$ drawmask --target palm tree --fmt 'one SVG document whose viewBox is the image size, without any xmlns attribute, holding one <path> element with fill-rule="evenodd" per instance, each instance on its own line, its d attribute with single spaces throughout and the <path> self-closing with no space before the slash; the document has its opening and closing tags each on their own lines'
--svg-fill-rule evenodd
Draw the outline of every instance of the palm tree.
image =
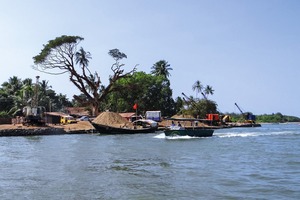
<svg viewBox="0 0 300 200">
<path fill-rule="evenodd" d="M 194 92 L 195 90 L 196 92 L 196 99 L 197 97 L 199 92 L 202 92 L 203 88 L 203 86 L 199 80 L 197 80 L 194 84 L 192 88 Z"/>
<path fill-rule="evenodd" d="M 169 65 L 168 62 L 164 60 L 161 60 L 157 62 L 152 66 L 153 71 L 152 69 L 151 73 L 157 76 L 161 76 L 160 75 L 166 78 L 167 79 L 170 75 L 169 70 L 174 70 L 170 67 L 170 63 Z"/>
<path fill-rule="evenodd" d="M 28 104 L 31 99 L 33 98 L 34 92 L 34 88 L 31 77 L 26 79 L 21 82 L 23 83 L 22 87 L 20 91 L 20 96 L 22 96 L 23 103 L 24 105 Z"/>
<path fill-rule="evenodd" d="M 51 100 L 52 100 L 50 96 L 48 94 L 51 87 L 52 89 L 52 86 L 48 84 L 49 82 L 50 81 L 42 80 L 39 84 L 38 99 L 38 103 L 39 101 L 40 106 L 48 107 L 50 108 Z M 48 110 L 50 111 L 50 109 Z"/>
<path fill-rule="evenodd" d="M 208 95 L 213 95 L 214 94 L 214 90 L 213 90 L 212 86 L 207 85 L 205 89 L 204 88 L 204 92 L 207 98 Z"/>
<path fill-rule="evenodd" d="M 42 98 L 47 95 L 47 90 L 48 90 L 53 87 L 50 85 L 49 87 L 48 82 L 50 81 L 42 80 L 39 85 L 41 89 L 40 88 L 41 97 L 42 95 L 41 99 Z"/>
<path fill-rule="evenodd" d="M 3 83 L 2 85 L 3 89 L 6 93 L 7 94 L 7 98 L 12 99 L 12 103 L 9 106 L 9 111 L 7 112 L 9 115 L 13 115 L 13 113 L 14 113 L 24 106 L 28 100 L 28 98 L 25 98 L 25 95 L 27 95 L 24 91 L 25 86 L 21 79 L 15 76 L 14 76 L 10 78 L 9 79 L 8 81 Z"/>
<path fill-rule="evenodd" d="M 19 77 L 14 76 L 12 77 L 10 77 L 8 81 L 3 83 L 2 85 L 3 89 L 7 92 L 7 94 L 11 95 L 15 95 L 21 88 L 22 87 L 22 83 L 21 79 L 17 78 Z"/>
<path fill-rule="evenodd" d="M 91 57 L 91 53 L 89 52 L 87 52 L 81 47 L 79 51 L 77 53 L 76 51 L 75 58 L 76 64 L 78 64 L 79 63 L 82 67 L 84 73 L 84 69 L 87 69 L 89 71 L 90 75 L 91 73 L 88 68 L 89 60 L 89 59 L 93 58 Z"/>
</svg>

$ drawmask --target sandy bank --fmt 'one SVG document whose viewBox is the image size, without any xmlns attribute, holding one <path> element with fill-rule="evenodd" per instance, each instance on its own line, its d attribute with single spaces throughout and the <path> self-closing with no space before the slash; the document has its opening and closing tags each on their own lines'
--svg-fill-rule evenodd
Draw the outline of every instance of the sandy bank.
<svg viewBox="0 0 300 200">
<path fill-rule="evenodd" d="M 94 127 L 89 122 L 83 121 L 79 122 L 75 124 L 61 125 L 48 125 L 44 127 L 34 126 L 24 126 L 21 124 L 12 125 L 8 124 L 0 125 L 0 137 L 3 136 L 24 136 L 45 135 L 53 135 L 66 134 L 91 133 L 94 131 Z"/>
</svg>

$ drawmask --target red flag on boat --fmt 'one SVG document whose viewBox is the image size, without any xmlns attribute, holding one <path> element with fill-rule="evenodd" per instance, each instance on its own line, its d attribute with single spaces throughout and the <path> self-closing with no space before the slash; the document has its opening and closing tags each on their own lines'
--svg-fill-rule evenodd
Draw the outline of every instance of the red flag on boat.
<svg viewBox="0 0 300 200">
<path fill-rule="evenodd" d="M 136 103 L 133 105 L 133 109 L 136 110 L 137 110 L 138 106 L 138 104 Z"/>
</svg>

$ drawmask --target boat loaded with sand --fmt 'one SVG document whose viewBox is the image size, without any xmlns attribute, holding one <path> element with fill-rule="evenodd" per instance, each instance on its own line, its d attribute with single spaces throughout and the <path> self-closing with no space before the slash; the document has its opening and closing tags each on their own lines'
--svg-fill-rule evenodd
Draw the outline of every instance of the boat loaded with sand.
<svg viewBox="0 0 300 200">
<path fill-rule="evenodd" d="M 164 132 L 166 136 L 182 136 L 201 137 L 212 137 L 214 132 L 214 129 L 209 128 L 205 127 L 197 126 L 194 125 L 198 123 L 196 119 L 192 119 L 182 118 L 180 119 L 170 119 L 172 120 L 172 124 L 165 129 Z M 186 127 L 182 127 L 180 121 L 187 121 L 191 122 L 192 126 Z M 177 125 L 175 125 L 174 121 L 177 121 Z"/>
<path fill-rule="evenodd" d="M 125 119 L 120 115 L 118 113 L 110 112 L 103 112 L 94 119 L 91 123 L 93 125 L 97 132 L 101 134 L 129 134 L 148 133 L 152 133 L 156 131 L 157 127 L 150 126 L 148 127 L 143 126 L 135 125 Z"/>
<path fill-rule="evenodd" d="M 147 133 L 151 133 L 155 132 L 155 129 L 151 128 L 152 127 L 147 128 L 127 127 L 121 128 L 123 127 L 118 128 L 118 127 L 111 126 L 99 124 L 92 122 L 92 124 L 97 131 L 101 134 L 130 134 Z"/>
<path fill-rule="evenodd" d="M 212 129 L 203 129 L 205 128 L 199 129 L 200 128 L 194 129 L 188 129 L 181 127 L 175 126 L 173 127 L 167 128 L 164 132 L 166 136 L 183 136 L 200 137 L 211 137 L 213 134 L 214 130 Z"/>
</svg>

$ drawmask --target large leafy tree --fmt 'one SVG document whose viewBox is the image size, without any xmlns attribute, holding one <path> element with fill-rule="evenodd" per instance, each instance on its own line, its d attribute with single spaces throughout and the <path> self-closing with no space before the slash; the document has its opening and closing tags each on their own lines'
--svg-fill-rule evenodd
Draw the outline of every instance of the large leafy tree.
<svg viewBox="0 0 300 200">
<path fill-rule="evenodd" d="M 193 109 L 191 109 L 191 113 L 195 116 L 197 116 L 201 118 L 206 118 L 206 114 L 213 113 L 218 113 L 217 109 L 217 105 L 216 102 L 209 100 L 204 99 L 200 99 L 200 100 L 195 102 L 193 105 Z"/>
<path fill-rule="evenodd" d="M 213 113 L 218 113 L 217 108 L 217 104 L 213 101 L 205 99 L 195 99 L 191 98 L 187 100 L 186 99 L 185 103 L 188 104 L 187 108 L 182 111 L 183 113 L 191 115 L 195 117 L 204 118 L 206 118 L 206 114 Z"/>
<path fill-rule="evenodd" d="M 208 85 L 204 88 L 200 81 L 198 80 L 193 84 L 192 89 L 197 92 L 196 93 L 197 95 L 200 91 L 204 98 L 200 99 L 201 98 L 195 98 L 192 96 L 188 96 L 183 93 L 181 94 L 185 97 L 183 99 L 186 106 L 186 107 L 182 109 L 183 113 L 192 115 L 195 117 L 206 118 L 206 114 L 213 113 L 218 113 L 217 108 L 217 103 L 208 99 L 208 95 L 213 95 L 214 91 L 212 87 Z"/>
<path fill-rule="evenodd" d="M 115 60 L 115 62 L 112 66 L 113 75 L 110 76 L 109 83 L 105 88 L 101 83 L 100 77 L 97 72 L 92 73 L 88 66 L 91 55 L 90 53 L 85 51 L 82 47 L 77 52 L 77 48 L 79 44 L 84 38 L 77 36 L 68 36 L 64 35 L 48 42 L 37 56 L 33 57 L 34 63 L 35 64 L 34 69 L 43 72 L 56 75 L 67 73 L 71 82 L 78 88 L 83 95 L 75 95 L 73 96 L 80 104 L 92 107 L 93 114 L 97 116 L 100 106 L 100 102 L 104 100 L 106 96 L 111 90 L 114 83 L 119 79 L 128 75 L 135 71 L 135 67 L 131 72 L 125 73 L 121 68 L 123 65 L 119 63 L 120 60 L 127 57 L 124 53 L 122 53 L 117 49 L 110 50 L 109 53 Z"/>
<path fill-rule="evenodd" d="M 136 103 L 138 104 L 138 109 L 141 114 L 148 110 L 161 110 L 164 116 L 172 116 L 175 112 L 175 103 L 172 97 L 172 91 L 170 88 L 169 82 L 162 76 L 154 76 L 151 74 L 147 74 L 144 72 L 135 72 L 133 75 L 119 80 L 114 87 L 116 92 L 112 92 L 107 100 L 107 109 L 119 112 L 128 112 L 133 111 L 133 104 Z"/>
</svg>

